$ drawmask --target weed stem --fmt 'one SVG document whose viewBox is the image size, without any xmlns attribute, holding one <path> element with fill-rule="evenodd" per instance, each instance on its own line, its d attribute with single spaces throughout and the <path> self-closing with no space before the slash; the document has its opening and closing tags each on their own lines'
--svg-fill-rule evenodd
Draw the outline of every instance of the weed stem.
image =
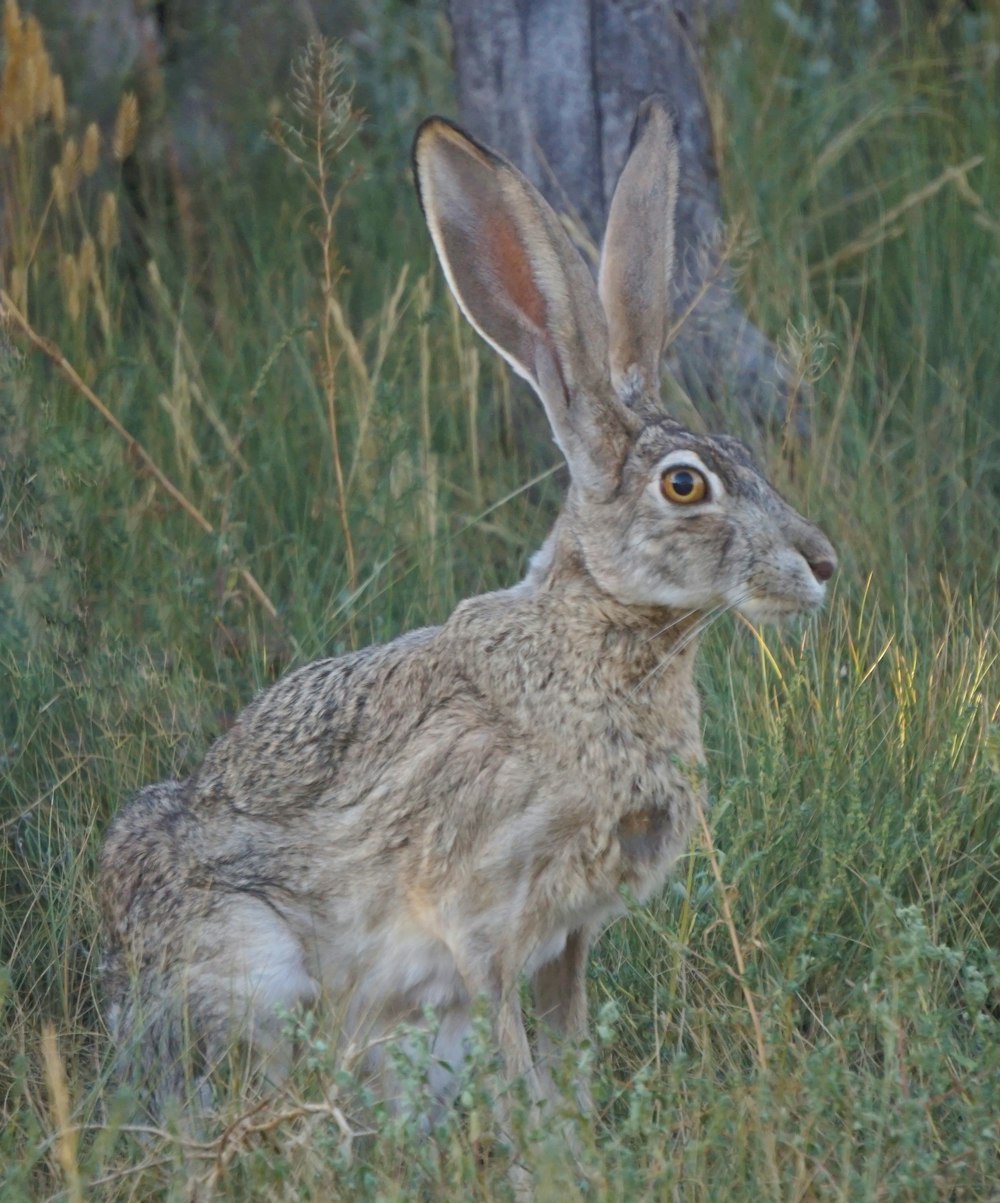
<svg viewBox="0 0 1000 1203">
<path fill-rule="evenodd" d="M 62 374 L 126 443 L 129 453 L 135 456 L 158 484 L 205 533 L 214 535 L 216 528 L 204 515 L 167 476 L 140 443 L 129 432 L 87 384 L 55 343 L 39 333 L 19 310 L 5 290 L 0 289 L 0 320 L 8 320 L 32 346 L 46 356 Z M 238 568 L 238 574 L 248 589 L 272 620 L 278 621 L 277 609 L 253 574 L 247 568 Z"/>
</svg>

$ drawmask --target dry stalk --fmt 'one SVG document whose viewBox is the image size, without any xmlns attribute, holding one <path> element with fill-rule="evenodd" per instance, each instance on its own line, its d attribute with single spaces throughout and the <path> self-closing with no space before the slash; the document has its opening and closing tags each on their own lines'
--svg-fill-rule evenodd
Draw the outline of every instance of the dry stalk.
<svg viewBox="0 0 1000 1203">
<path fill-rule="evenodd" d="M 689 321 L 696 310 L 714 286 L 722 281 L 724 272 L 736 255 L 741 243 L 741 232 L 735 223 L 728 233 L 725 240 L 714 254 L 714 260 L 686 305 L 673 321 L 667 332 L 664 345 L 670 347 L 685 324 Z"/>
<path fill-rule="evenodd" d="M 159 485 L 206 534 L 215 534 L 217 529 L 168 477 L 141 444 L 130 433 L 80 376 L 55 343 L 37 332 L 4 290 L 0 288 L 0 320 L 8 320 L 30 344 L 48 358 L 60 372 L 125 442 L 130 456 L 134 457 Z M 240 578 L 272 620 L 277 621 L 278 615 L 277 609 L 252 573 L 247 568 L 238 568 Z"/>
<path fill-rule="evenodd" d="M 702 805 L 697 805 L 698 816 L 704 843 L 719 893 L 721 907 L 737 967 L 737 976 L 754 1031 L 758 1068 L 762 1075 L 768 1074 L 769 1062 L 762 1025 L 753 994 L 747 981 L 745 960 L 710 829 Z M 764 1151 L 773 1199 L 780 1200 L 782 1196 L 780 1172 L 778 1167 L 776 1139 L 773 1129 L 767 1128 L 762 1135 Z"/>
<path fill-rule="evenodd" d="M 430 390 L 431 366 L 432 361 L 428 320 L 431 302 L 431 277 L 426 273 L 417 281 L 415 292 L 418 315 L 418 387 L 420 422 L 421 469 L 423 480 L 422 502 L 424 513 L 425 533 L 430 542 L 430 553 L 426 560 L 428 566 L 436 563 L 437 503 L 437 465 L 432 448 L 432 432 Z"/>
<path fill-rule="evenodd" d="M 353 1129 L 340 1107 L 330 1102 L 312 1104 L 304 1103 L 294 1104 L 279 1112 L 268 1115 L 260 1115 L 266 1106 L 266 1100 L 238 1118 L 223 1131 L 209 1149 L 214 1159 L 211 1168 L 204 1177 L 203 1184 L 210 1192 L 218 1185 L 235 1157 L 256 1137 L 265 1136 L 290 1123 L 301 1119 L 321 1117 L 332 1120 L 340 1132 L 345 1145 L 350 1148 L 356 1138 L 367 1133 Z"/>
<path fill-rule="evenodd" d="M 84 1195 L 78 1160 L 78 1130 L 70 1123 L 70 1099 L 64 1064 L 58 1049 L 56 1032 L 53 1025 L 46 1024 L 42 1033 L 42 1052 L 53 1117 L 57 1128 L 56 1155 L 65 1178 L 67 1199 L 72 1203 L 83 1203 Z"/>
<path fill-rule="evenodd" d="M 196 352 L 183 325 L 181 312 L 175 308 L 167 287 L 159 271 L 156 261 L 151 259 L 147 267 L 147 275 L 154 295 L 175 332 L 175 361 L 179 352 L 186 373 L 189 378 L 192 397 L 217 434 L 229 458 L 252 480 L 254 472 L 209 396 Z"/>
<path fill-rule="evenodd" d="M 949 183 L 956 183 L 960 190 L 967 184 L 966 176 L 969 171 L 983 163 L 985 157 L 980 154 L 971 157 L 960 164 L 948 167 L 939 176 L 923 187 L 912 192 L 897 204 L 889 209 L 852 241 L 821 261 L 810 266 L 808 273 L 809 278 L 835 269 L 886 241 L 901 235 L 904 230 L 895 223 L 909 210 L 929 200 Z"/>
<path fill-rule="evenodd" d="M 334 188 L 332 170 L 334 162 L 353 136 L 355 125 L 351 111 L 352 91 L 339 83 L 344 64 L 337 46 L 319 37 L 313 37 L 295 68 L 292 102 L 301 124 L 278 121 L 271 132 L 275 142 L 304 175 L 319 212 L 316 234 L 321 254 L 320 286 L 322 305 L 320 328 L 321 355 L 321 382 L 326 404 L 338 509 L 344 541 L 350 593 L 357 590 L 357 569 L 347 501 L 348 489 L 340 438 L 336 373 L 342 352 L 346 352 L 353 371 L 365 380 L 368 376 L 360 348 L 344 316 L 336 293 L 342 270 L 338 263 L 335 238 L 337 214 L 350 178 Z"/>
<path fill-rule="evenodd" d="M 197 1141 L 153 1125 L 127 1124 L 113 1127 L 116 1133 L 135 1135 L 147 1141 L 152 1140 L 165 1147 L 174 1146 L 183 1150 L 186 1160 L 212 1163 L 211 1168 L 196 1181 L 210 1192 L 220 1181 L 238 1153 L 249 1146 L 254 1137 L 267 1135 L 290 1123 L 304 1119 L 330 1119 L 337 1128 L 348 1150 L 357 1139 L 378 1135 L 374 1130 L 353 1127 L 342 1109 L 332 1101 L 309 1103 L 292 1100 L 282 1110 L 267 1113 L 273 1099 L 262 1099 L 230 1123 L 212 1140 Z M 173 1159 L 153 1154 L 140 1163 L 117 1170 L 91 1182 L 90 1187 L 105 1185 L 123 1177 L 134 1176 L 152 1168 L 171 1163 Z M 108 1124 L 101 1123 L 60 1125 L 59 1133 L 48 1144 L 59 1146 L 59 1142 L 68 1137 L 76 1144 L 81 1133 L 108 1132 Z"/>
<path fill-rule="evenodd" d="M 761 1071 L 766 1072 L 769 1067 L 767 1051 L 760 1017 L 746 977 L 746 964 L 716 852 L 712 835 L 703 808 L 698 806 L 698 816 L 702 834 L 714 878 L 718 887 L 724 922 L 728 932 L 737 967 L 737 976 L 754 1030 L 758 1065 Z"/>
<path fill-rule="evenodd" d="M 199 231 L 194 202 L 171 121 L 167 115 L 166 84 L 161 63 L 162 51 L 153 21 L 143 21 L 141 25 L 140 60 L 149 94 L 155 108 L 160 112 L 159 122 L 165 161 L 178 217 L 178 224 L 188 261 L 192 264 L 198 262 L 199 244 Z M 115 131 L 115 156 L 122 161 L 134 148 L 138 125 L 138 111 L 134 95 L 127 92 L 122 103 Z"/>
<path fill-rule="evenodd" d="M 325 169 L 317 189 L 321 198 L 323 220 L 321 229 L 323 318 L 322 327 L 323 361 L 322 382 L 327 405 L 327 416 L 331 442 L 338 506 L 345 545 L 349 588 L 352 593 L 357 586 L 357 570 L 348 510 L 346 482 L 338 428 L 337 407 L 336 369 L 340 356 L 340 350 L 334 343 L 334 332 L 339 323 L 341 329 L 345 328 L 336 294 L 336 285 L 339 275 L 334 262 L 333 234 L 336 211 L 339 206 L 339 195 L 330 200 L 325 195 Z M 318 151 L 316 160 L 322 164 L 324 156 Z M 337 322 L 338 314 L 342 320 Z"/>
<path fill-rule="evenodd" d="M 377 340 L 370 370 L 362 355 L 360 345 L 347 324 L 341 306 L 337 307 L 336 315 L 338 332 L 347 347 L 350 366 L 355 377 L 359 400 L 356 410 L 356 432 L 354 452 L 347 479 L 347 487 L 350 491 L 360 469 L 374 460 L 371 432 L 371 421 L 375 406 L 379 381 L 390 347 L 401 317 L 409 304 L 403 301 L 409 274 L 409 264 L 404 264 L 391 295 L 382 305 L 377 322 Z"/>
</svg>

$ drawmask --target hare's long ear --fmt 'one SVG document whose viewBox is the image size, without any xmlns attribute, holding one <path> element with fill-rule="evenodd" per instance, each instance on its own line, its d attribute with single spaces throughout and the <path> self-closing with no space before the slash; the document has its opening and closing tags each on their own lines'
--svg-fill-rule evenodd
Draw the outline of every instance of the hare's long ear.
<svg viewBox="0 0 1000 1203">
<path fill-rule="evenodd" d="M 606 322 L 591 275 L 545 200 L 518 170 L 441 118 L 429 118 L 418 130 L 414 146 L 415 173 L 422 207 L 449 286 L 470 323 L 537 392 L 576 483 L 601 493 L 613 485 L 637 419 L 611 393 Z"/>
<path fill-rule="evenodd" d="M 659 396 L 660 364 L 669 327 L 671 283 L 674 269 L 674 222 L 679 176 L 677 140 L 672 116 L 659 97 L 653 96 L 644 101 L 636 118 L 629 155 L 612 199 L 599 272 L 599 293 L 608 321 L 611 377 L 617 394 L 626 402 L 655 399 Z"/>
</svg>

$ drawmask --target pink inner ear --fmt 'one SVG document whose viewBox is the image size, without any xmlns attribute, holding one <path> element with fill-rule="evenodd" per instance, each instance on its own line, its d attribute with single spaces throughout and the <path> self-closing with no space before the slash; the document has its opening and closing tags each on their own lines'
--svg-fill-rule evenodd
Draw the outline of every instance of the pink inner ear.
<svg viewBox="0 0 1000 1203">
<path fill-rule="evenodd" d="M 486 256 L 498 283 L 503 288 L 513 305 L 539 330 L 546 329 L 546 307 L 544 298 L 536 284 L 518 230 L 510 217 L 502 213 L 490 215 L 483 225 Z"/>
</svg>

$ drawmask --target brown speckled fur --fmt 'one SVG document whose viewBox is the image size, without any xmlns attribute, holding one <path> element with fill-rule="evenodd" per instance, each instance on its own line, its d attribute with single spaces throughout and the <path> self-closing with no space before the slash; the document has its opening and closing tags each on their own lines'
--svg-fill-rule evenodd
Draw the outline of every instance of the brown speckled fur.
<svg viewBox="0 0 1000 1203">
<path fill-rule="evenodd" d="M 524 1076 L 539 1103 L 552 1092 L 546 1062 L 555 1041 L 584 1037 L 586 952 L 596 931 L 622 908 L 622 887 L 641 899 L 656 891 L 685 845 L 702 797 L 702 744 L 693 663 L 704 616 L 735 607 L 757 620 L 805 612 L 819 606 L 836 557 L 825 536 L 778 497 L 737 440 L 688 432 L 660 411 L 658 368 L 665 337 L 677 163 L 671 121 L 653 100 L 644 106 L 609 221 L 598 290 L 545 202 L 513 168 L 438 118 L 423 124 L 414 149 L 424 213 L 451 286 L 470 321 L 536 389 L 571 469 L 571 485 L 563 512 L 524 581 L 511 589 L 463 601 L 443 625 L 296 670 L 254 700 L 189 778 L 147 787 L 120 813 L 107 837 L 102 863 L 107 1009 L 126 1069 L 140 1077 L 152 1109 L 184 1087 L 186 1045 L 211 1063 L 238 1034 L 279 1071 L 285 1052 L 275 1009 L 332 1000 L 350 1038 L 363 1041 L 432 1006 L 443 1019 L 437 1054 L 451 1063 L 461 1059 L 471 1000 L 488 997 L 506 1072 Z M 709 492 L 695 505 L 667 501 L 659 487 L 664 471 L 676 466 L 704 477 Z M 525 972 L 532 976 L 541 1034 L 534 1054 L 525 1033 L 518 983 Z M 439 1069 L 435 1087 L 447 1099 L 449 1074 Z"/>
</svg>

